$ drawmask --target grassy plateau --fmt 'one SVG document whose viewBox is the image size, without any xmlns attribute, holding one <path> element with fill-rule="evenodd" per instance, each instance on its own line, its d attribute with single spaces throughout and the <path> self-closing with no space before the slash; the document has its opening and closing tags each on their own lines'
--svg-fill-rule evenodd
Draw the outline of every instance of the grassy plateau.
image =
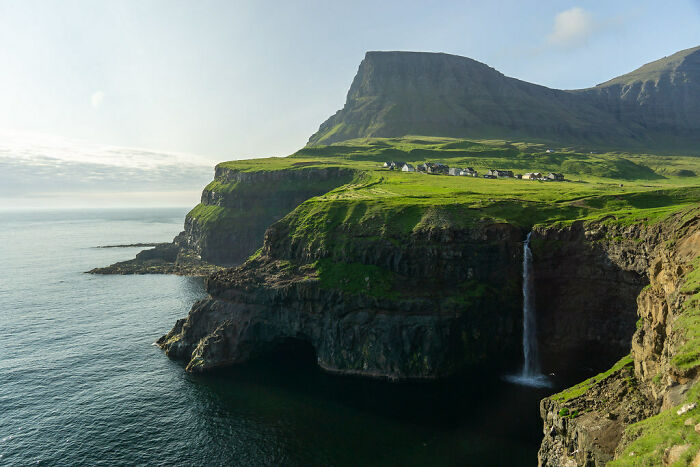
<svg viewBox="0 0 700 467">
<path fill-rule="evenodd" d="M 313 217 L 328 217 L 332 223 L 374 219 L 387 223 L 388 228 L 405 231 L 437 224 L 468 225 L 481 219 L 491 219 L 528 227 L 535 224 L 590 219 L 612 214 L 619 220 L 658 219 L 680 208 L 700 202 L 700 158 L 687 156 L 663 156 L 651 154 L 613 153 L 596 154 L 579 152 L 574 148 L 549 148 L 540 144 L 499 141 L 476 141 L 430 137 L 358 139 L 330 145 L 306 147 L 288 157 L 223 162 L 219 167 L 244 172 L 258 172 L 327 167 L 340 167 L 355 170 L 357 174 L 353 181 L 310 200 L 300 207 Z M 480 173 L 479 178 L 393 171 L 381 167 L 385 161 L 402 161 L 415 165 L 425 162 L 441 162 L 453 167 L 472 167 Z M 481 177 L 489 169 L 503 169 L 522 174 L 529 172 L 561 172 L 567 179 L 562 182 L 510 179 L 485 179 Z M 251 188 L 215 181 L 211 186 L 221 191 Z M 205 211 L 200 207 L 190 214 L 205 217 Z"/>
</svg>

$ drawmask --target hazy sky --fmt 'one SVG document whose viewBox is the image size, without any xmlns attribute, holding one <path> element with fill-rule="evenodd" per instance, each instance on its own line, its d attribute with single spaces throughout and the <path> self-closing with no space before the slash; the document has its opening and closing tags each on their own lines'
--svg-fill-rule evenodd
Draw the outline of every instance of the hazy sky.
<svg viewBox="0 0 700 467">
<path fill-rule="evenodd" d="M 410 1 L 264 1 L 150 0 L 128 1 L 56 0 L 0 0 L 0 129 L 9 135 L 14 131 L 42 133 L 85 148 L 95 144 L 201 155 L 209 166 L 221 160 L 288 154 L 303 146 L 322 121 L 342 107 L 348 87 L 366 50 L 438 51 L 467 56 L 486 63 L 509 76 L 557 88 L 588 87 L 679 50 L 700 45 L 700 0 L 648 1 L 633 0 L 568 2 L 563 0 L 414 2 Z M 37 148 L 23 137 L 19 148 L 5 147 L 6 159 Z M 98 149 L 93 156 L 101 164 L 105 153 Z M 50 155 L 45 152 L 33 154 L 39 159 Z M 0 185 L 10 172 L 0 173 Z"/>
<path fill-rule="evenodd" d="M 285 155 L 304 145 L 321 122 L 344 105 L 345 94 L 366 50 L 439 51 L 472 57 L 511 76 L 557 88 L 587 87 L 684 48 L 700 45 L 700 3 L 696 1 L 660 1 L 570 2 L 560 0 L 416 2 L 409 1 L 211 1 L 143 0 L 136 1 L 2 0 L 0 8 L 0 128 L 35 131 L 101 143 L 203 154 L 213 161 L 248 156 Z"/>
</svg>

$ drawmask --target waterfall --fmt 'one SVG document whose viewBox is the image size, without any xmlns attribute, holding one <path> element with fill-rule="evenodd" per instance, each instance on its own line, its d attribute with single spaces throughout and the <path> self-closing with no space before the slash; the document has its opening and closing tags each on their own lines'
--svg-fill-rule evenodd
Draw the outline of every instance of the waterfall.
<svg viewBox="0 0 700 467">
<path fill-rule="evenodd" d="M 522 374 L 525 377 L 532 377 L 538 375 L 540 371 L 538 358 L 536 328 L 536 314 L 533 306 L 534 296 L 532 272 L 532 253 L 529 245 L 532 232 L 529 232 L 523 245 L 522 284 L 523 306 L 523 334 L 522 341 L 524 358 L 524 362 Z"/>
<path fill-rule="evenodd" d="M 534 304 L 534 278 L 532 272 L 532 253 L 530 247 L 531 230 L 528 234 L 523 245 L 522 279 L 523 313 L 523 326 L 522 345 L 524 362 L 521 374 L 505 377 L 508 381 L 524 385 L 541 387 L 548 386 L 549 382 L 546 377 L 540 373 L 539 359 L 538 357 L 536 327 L 536 312 Z"/>
</svg>

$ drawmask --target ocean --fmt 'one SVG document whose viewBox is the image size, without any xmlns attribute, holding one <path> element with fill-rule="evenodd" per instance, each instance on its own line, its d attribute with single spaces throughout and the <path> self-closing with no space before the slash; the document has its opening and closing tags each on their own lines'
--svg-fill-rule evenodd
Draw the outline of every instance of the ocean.
<svg viewBox="0 0 700 467">
<path fill-rule="evenodd" d="M 537 401 L 553 390 L 507 384 L 497 375 L 476 373 L 436 383 L 394 383 L 325 374 L 315 366 L 314 355 L 285 353 L 207 375 L 188 375 L 182 363 L 170 360 L 152 343 L 188 312 L 193 303 L 206 295 L 202 279 L 167 275 L 105 276 L 85 274 L 88 269 L 132 258 L 141 248 L 94 248 L 103 245 L 169 241 L 181 230 L 186 209 L 0 211 L 0 465 L 432 465 L 534 465 L 542 431 Z"/>
</svg>

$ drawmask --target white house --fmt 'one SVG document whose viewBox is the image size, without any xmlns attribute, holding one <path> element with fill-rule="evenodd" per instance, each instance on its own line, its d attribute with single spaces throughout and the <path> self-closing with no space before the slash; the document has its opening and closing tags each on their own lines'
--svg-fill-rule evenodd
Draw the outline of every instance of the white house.
<svg viewBox="0 0 700 467">
<path fill-rule="evenodd" d="M 412 164 L 408 164 L 408 163 L 401 168 L 402 172 L 415 172 L 416 169 L 415 168 Z"/>
</svg>

